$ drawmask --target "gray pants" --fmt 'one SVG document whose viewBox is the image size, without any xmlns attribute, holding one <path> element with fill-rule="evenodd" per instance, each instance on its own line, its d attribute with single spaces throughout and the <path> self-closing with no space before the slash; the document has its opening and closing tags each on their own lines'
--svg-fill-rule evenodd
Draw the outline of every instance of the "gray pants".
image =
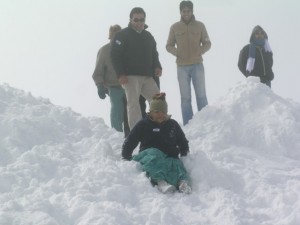
<svg viewBox="0 0 300 225">
<path fill-rule="evenodd" d="M 160 92 L 158 87 L 156 83 L 153 78 L 154 77 L 144 76 L 127 76 L 129 82 L 121 86 L 124 88 L 127 100 L 127 105 L 128 121 L 130 129 L 132 129 L 138 121 L 142 119 L 141 111 L 139 101 L 140 94 L 141 95 L 149 102 L 151 101 L 153 96 L 158 93 Z"/>
</svg>

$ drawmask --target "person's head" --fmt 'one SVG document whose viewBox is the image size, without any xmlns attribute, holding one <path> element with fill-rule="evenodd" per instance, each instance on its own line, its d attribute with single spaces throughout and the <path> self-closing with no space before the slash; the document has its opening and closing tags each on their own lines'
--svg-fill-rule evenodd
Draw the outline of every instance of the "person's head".
<svg viewBox="0 0 300 225">
<path fill-rule="evenodd" d="M 132 9 L 130 13 L 130 23 L 133 29 L 134 29 L 139 32 L 141 32 L 143 29 L 144 31 L 146 15 L 145 11 L 141 8 L 140 7 L 136 7 Z"/>
<path fill-rule="evenodd" d="M 117 24 L 115 25 L 110 26 L 109 31 L 109 39 L 112 40 L 117 32 L 121 30 L 121 26 L 120 26 Z"/>
<path fill-rule="evenodd" d="M 150 103 L 150 108 L 149 113 L 150 117 L 154 122 L 161 123 L 167 120 L 168 116 L 167 114 L 168 112 L 168 107 L 167 103 L 165 99 L 166 94 L 164 93 L 161 93 L 154 95 L 151 102 Z"/>
<path fill-rule="evenodd" d="M 179 6 L 180 10 L 181 17 L 184 22 L 186 23 L 190 22 L 191 19 L 193 15 L 193 3 L 190 1 L 182 1 Z"/>
<path fill-rule="evenodd" d="M 254 27 L 251 34 L 250 41 L 252 43 L 256 40 L 263 40 L 268 39 L 268 37 L 265 31 L 261 26 L 258 25 Z"/>
</svg>

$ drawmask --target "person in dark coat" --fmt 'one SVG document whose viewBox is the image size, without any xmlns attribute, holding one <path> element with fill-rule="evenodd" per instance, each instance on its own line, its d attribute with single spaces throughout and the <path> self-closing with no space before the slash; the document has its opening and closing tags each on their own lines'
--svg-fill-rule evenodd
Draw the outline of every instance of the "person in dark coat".
<svg viewBox="0 0 300 225">
<path fill-rule="evenodd" d="M 238 66 L 239 70 L 247 77 L 250 76 L 254 76 L 259 77 L 261 82 L 271 87 L 271 82 L 274 78 L 274 74 L 272 70 L 273 62 L 273 54 L 270 46 L 268 40 L 268 36 L 264 29 L 258 25 L 254 27 L 254 28 L 251 34 L 250 40 L 250 44 L 248 44 L 242 48 L 239 55 Z"/>
<path fill-rule="evenodd" d="M 119 82 L 125 91 L 127 101 L 128 123 L 131 130 L 137 122 L 142 118 L 139 102 L 140 95 L 142 95 L 149 103 L 153 95 L 159 93 L 159 88 L 153 77 L 160 77 L 162 73 L 162 69 L 158 55 L 156 41 L 150 32 L 146 30 L 148 26 L 145 24 L 146 14 L 144 10 L 139 7 L 134 7 L 130 13 L 130 21 L 128 26 L 117 33 L 112 43 L 111 54 L 112 63 L 117 75 Z"/>
<path fill-rule="evenodd" d="M 110 26 L 109 31 L 109 38 L 110 42 L 101 47 L 97 55 L 96 66 L 94 71 L 92 77 L 97 87 L 98 95 L 100 99 L 105 99 L 107 94 L 109 96 L 111 105 L 110 116 L 111 126 L 120 132 L 124 131 L 125 139 L 128 135 L 130 131 L 128 122 L 127 109 L 127 102 L 125 92 L 118 80 L 117 75 L 113 67 L 111 60 L 111 43 L 116 33 L 120 31 L 121 27 L 117 24 Z M 143 119 L 146 117 L 146 99 L 142 96 L 140 96 L 140 107 Z M 153 78 L 159 87 L 159 77 Z"/>
<path fill-rule="evenodd" d="M 168 110 L 167 103 L 165 100 L 165 93 L 159 93 L 154 96 L 150 104 L 150 111 L 145 119 L 140 120 L 133 128 L 124 142 L 122 149 L 122 158 L 126 160 L 130 160 L 132 159 L 141 163 L 143 169 L 150 178 L 152 183 L 158 186 L 158 190 L 164 193 L 174 192 L 178 188 L 180 192 L 188 194 L 191 193 L 191 188 L 189 182 L 189 177 L 182 162 L 179 158 L 179 154 L 182 157 L 187 155 L 189 151 L 189 145 L 184 133 L 179 124 L 167 114 Z M 133 156 L 132 153 L 140 142 L 138 155 Z"/>
</svg>

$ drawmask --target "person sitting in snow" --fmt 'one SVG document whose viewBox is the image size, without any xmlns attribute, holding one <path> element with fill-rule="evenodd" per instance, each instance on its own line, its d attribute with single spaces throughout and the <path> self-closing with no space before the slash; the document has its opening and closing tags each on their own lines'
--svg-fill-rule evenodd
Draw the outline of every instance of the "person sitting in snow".
<svg viewBox="0 0 300 225">
<path fill-rule="evenodd" d="M 261 82 L 271 87 L 271 82 L 274 78 L 274 74 L 272 70 L 273 62 L 273 54 L 268 41 L 268 37 L 266 33 L 263 28 L 257 25 L 253 30 L 250 39 L 250 43 L 243 47 L 243 48 L 240 52 L 239 56 L 238 65 L 239 70 L 247 77 L 250 76 L 255 76 L 259 77 Z"/>
<path fill-rule="evenodd" d="M 133 128 L 124 142 L 122 149 L 122 155 L 123 159 L 129 160 L 133 159 L 141 164 L 143 169 L 150 178 L 152 183 L 157 186 L 159 191 L 163 193 L 172 193 L 178 189 L 180 192 L 188 194 L 191 193 L 190 180 L 186 170 L 182 162 L 179 158 L 179 154 L 182 157 L 187 155 L 189 151 L 189 145 L 184 133 L 179 124 L 167 114 L 168 108 L 165 98 L 165 93 L 160 93 L 153 96 L 148 115 L 145 119 L 140 120 Z M 132 157 L 132 153 L 139 143 L 140 143 L 138 154 Z"/>
</svg>

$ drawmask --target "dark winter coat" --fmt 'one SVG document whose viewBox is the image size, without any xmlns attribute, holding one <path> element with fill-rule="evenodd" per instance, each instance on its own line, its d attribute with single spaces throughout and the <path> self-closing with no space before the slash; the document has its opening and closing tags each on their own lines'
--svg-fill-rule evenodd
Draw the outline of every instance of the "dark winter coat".
<svg viewBox="0 0 300 225">
<path fill-rule="evenodd" d="M 257 46 L 256 48 L 255 55 L 255 61 L 253 70 L 252 70 L 250 74 L 246 69 L 247 62 L 249 55 L 249 50 L 250 44 L 245 45 L 240 52 L 238 62 L 238 67 L 239 69 L 246 77 L 251 76 L 255 76 L 260 77 L 261 81 L 270 81 L 274 79 L 274 74 L 272 70 L 273 62 L 273 53 L 271 52 L 266 52 L 264 48 L 264 47 Z M 261 29 L 265 34 L 267 39 L 269 38 L 268 37 L 266 33 L 260 26 L 256 26 L 253 30 L 250 37 L 250 43 L 252 43 L 254 38 L 254 34 L 256 30 L 257 29 Z"/>
<path fill-rule="evenodd" d="M 123 29 L 117 33 L 112 43 L 111 55 L 112 59 L 113 66 L 116 72 L 118 77 L 121 75 L 127 75 L 150 76 L 154 76 L 155 68 L 162 68 L 160 63 L 156 46 L 156 42 L 154 38 L 151 33 L 145 30 L 139 33 L 129 26 Z"/>
<path fill-rule="evenodd" d="M 246 70 L 246 66 L 249 53 L 249 49 L 250 43 L 243 48 L 240 52 L 238 63 L 239 70 L 247 77 L 250 76 L 255 76 L 260 77 L 262 81 L 270 81 L 274 79 L 274 74 L 272 70 L 273 60 L 273 54 L 270 52 L 265 52 L 264 48 L 262 47 L 257 47 L 255 57 L 255 61 L 253 70 L 249 74 Z"/>
<path fill-rule="evenodd" d="M 148 117 L 139 121 L 132 130 L 129 135 L 126 139 L 122 147 L 122 157 L 125 159 L 131 159 L 132 153 L 140 142 L 139 151 L 142 151 L 146 149 L 151 147 L 156 148 L 160 150 L 170 157 L 178 158 L 179 154 L 184 157 L 189 151 L 189 147 L 188 142 L 183 131 L 178 123 L 174 119 L 169 119 L 161 124 L 157 123 L 153 121 Z"/>
</svg>

